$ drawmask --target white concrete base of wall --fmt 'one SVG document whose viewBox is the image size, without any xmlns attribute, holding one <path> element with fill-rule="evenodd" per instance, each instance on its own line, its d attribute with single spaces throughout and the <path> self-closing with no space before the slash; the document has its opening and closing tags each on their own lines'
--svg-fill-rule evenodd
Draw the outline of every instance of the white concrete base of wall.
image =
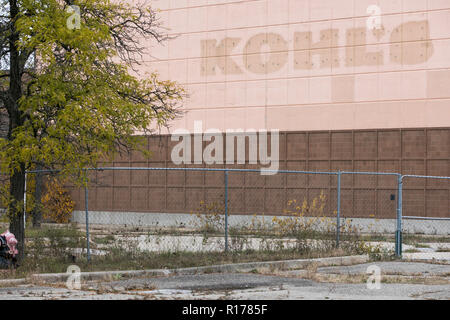
<svg viewBox="0 0 450 320">
<path fill-rule="evenodd" d="M 131 227 L 157 227 L 196 228 L 196 218 L 193 214 L 144 213 L 125 212 L 89 211 L 89 223 L 93 225 L 107 225 Z M 349 219 L 341 218 L 341 226 L 348 224 L 357 228 L 360 232 L 367 233 L 395 233 L 397 223 L 396 219 L 353 218 Z M 450 235 L 450 221 L 426 220 L 403 220 L 403 232 L 410 233 L 433 235 Z M 272 220 L 275 216 L 232 215 L 231 215 L 229 217 L 229 227 L 240 227 L 252 225 L 252 223 L 262 223 L 268 226 L 273 226 Z M 74 211 L 72 221 L 78 223 L 85 224 L 86 220 L 86 216 L 84 211 Z M 327 218 L 328 223 L 336 223 L 331 218 Z M 279 216 L 276 218 L 287 218 Z"/>
</svg>

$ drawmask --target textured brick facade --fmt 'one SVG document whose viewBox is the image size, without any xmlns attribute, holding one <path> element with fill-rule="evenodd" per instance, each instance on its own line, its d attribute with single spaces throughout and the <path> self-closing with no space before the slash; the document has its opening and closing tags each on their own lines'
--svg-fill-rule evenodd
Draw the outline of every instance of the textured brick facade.
<svg viewBox="0 0 450 320">
<path fill-rule="evenodd" d="M 450 128 L 418 129 L 394 129 L 310 132 L 281 132 L 280 137 L 280 169 L 311 171 L 359 171 L 390 172 L 410 174 L 450 176 Z M 223 173 L 203 172 L 177 172 L 109 171 L 94 174 L 90 194 L 89 208 L 95 211 L 156 212 L 188 213 L 196 210 L 202 200 L 209 202 L 223 201 L 224 180 Z M 230 173 L 229 184 L 231 214 L 283 214 L 289 200 L 310 201 L 323 191 L 327 198 L 326 214 L 331 216 L 336 208 L 336 176 L 279 174 L 265 177 L 255 173 Z M 344 175 L 342 179 L 342 214 L 347 217 L 362 217 L 395 218 L 396 202 L 389 197 L 397 195 L 397 177 L 356 176 Z M 407 178 L 404 183 L 404 214 L 422 216 L 449 216 L 450 186 L 449 181 L 437 181 Z M 102 165 L 120 167 L 175 167 L 169 158 L 174 144 L 168 136 L 149 137 L 149 149 L 154 155 L 147 161 L 137 153 Z M 83 191 L 74 189 L 72 193 L 79 209 L 83 209 Z M 257 168 L 258 166 L 246 164 L 226 166 L 230 168 Z"/>
</svg>

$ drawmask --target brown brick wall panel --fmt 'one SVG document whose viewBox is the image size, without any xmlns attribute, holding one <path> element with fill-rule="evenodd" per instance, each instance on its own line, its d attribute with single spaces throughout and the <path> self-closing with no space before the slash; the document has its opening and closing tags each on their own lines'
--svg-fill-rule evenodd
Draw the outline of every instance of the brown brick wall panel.
<svg viewBox="0 0 450 320">
<path fill-rule="evenodd" d="M 360 188 L 375 188 L 377 185 L 377 181 L 378 177 L 374 175 L 370 175 L 356 174 L 358 175 L 354 175 L 353 179 L 354 183 L 354 186 Z M 354 167 L 356 172 L 376 172 L 376 162 L 374 161 L 355 161 L 354 163 Z"/>
<path fill-rule="evenodd" d="M 204 186 L 205 184 L 205 175 L 211 176 L 211 172 L 193 171 L 188 171 L 184 172 L 180 171 L 178 175 L 184 174 L 186 177 L 186 185 L 189 186 Z M 180 180 L 181 182 L 181 177 Z"/>
<path fill-rule="evenodd" d="M 398 176 L 396 175 L 390 175 L 388 176 L 379 176 L 377 177 L 378 181 L 378 188 L 383 189 L 389 188 L 392 189 L 398 189 Z"/>
<path fill-rule="evenodd" d="M 260 188 L 249 188 L 247 189 L 246 190 L 245 201 L 246 213 L 249 214 L 260 214 L 264 213 L 264 197 L 265 199 L 264 189 Z"/>
<path fill-rule="evenodd" d="M 174 187 L 168 187 L 167 190 L 167 210 L 170 212 L 185 212 L 185 192 L 184 188 Z"/>
<path fill-rule="evenodd" d="M 400 165 L 400 161 L 394 160 L 382 160 L 378 161 L 378 168 L 377 172 L 388 173 L 397 173 L 401 172 Z M 396 188 L 398 179 L 397 176 L 392 176 L 388 175 L 384 176 L 382 175 L 377 177 L 378 185 L 378 187 L 385 188 Z"/>
<path fill-rule="evenodd" d="M 229 172 L 228 177 L 228 182 L 229 186 L 234 187 L 242 187 L 246 186 L 246 180 L 247 174 L 243 172 Z M 216 181 L 217 185 L 220 185 L 224 187 L 224 174 L 225 173 L 221 172 L 216 174 Z M 209 179 L 209 174 L 207 174 L 206 178 Z"/>
<path fill-rule="evenodd" d="M 113 178 L 114 172 L 110 170 L 107 170 L 103 171 L 97 171 L 96 174 L 96 178 L 95 182 L 96 186 L 112 186 L 114 185 L 114 181 Z M 100 166 L 105 167 L 113 167 L 113 164 L 103 164 Z"/>
<path fill-rule="evenodd" d="M 287 174 L 285 173 L 278 173 L 280 174 L 273 175 L 269 175 L 265 177 L 265 185 L 270 187 L 283 188 L 285 187 L 286 183 Z"/>
<path fill-rule="evenodd" d="M 292 132 L 280 135 L 280 141 L 287 140 L 287 145 L 279 147 L 286 150 L 287 159 L 281 158 L 280 168 L 308 171 L 361 171 L 402 172 L 406 174 L 449 175 L 450 162 L 449 157 L 450 129 L 440 129 L 374 130 L 339 132 Z M 95 173 L 90 192 L 90 210 L 111 211 L 188 212 L 201 195 L 205 201 L 223 201 L 224 177 L 222 172 L 187 172 L 179 171 L 119 172 L 106 171 Z M 337 177 L 307 174 L 279 174 L 275 176 L 262 176 L 259 172 L 251 173 L 239 173 L 231 172 L 229 176 L 229 186 L 236 192 L 235 199 L 243 199 L 241 204 L 234 200 L 233 211 L 250 214 L 259 213 L 263 214 L 276 213 L 280 214 L 286 208 L 287 200 L 292 197 L 313 199 L 312 195 L 318 190 L 327 191 L 329 211 L 333 212 L 335 204 Z M 350 175 L 343 175 L 341 205 L 343 217 L 367 216 L 367 211 L 374 211 L 377 216 L 387 217 L 396 201 L 385 200 L 397 187 L 396 176 Z M 404 201 L 405 215 L 432 215 L 442 211 L 448 203 L 450 186 L 448 181 L 413 178 L 404 178 Z M 168 137 L 149 137 L 149 149 L 158 151 L 161 156 L 145 161 L 132 155 L 130 160 L 123 158 L 111 163 L 102 163 L 101 166 L 166 167 L 185 167 L 175 165 L 169 161 L 159 161 L 172 151 L 164 149 L 167 145 Z M 84 210 L 84 193 L 82 189 L 77 192 L 74 188 L 71 192 L 76 202 L 76 209 Z M 148 206 L 145 210 L 142 190 L 138 188 L 130 190 L 130 187 L 144 187 L 148 186 Z M 227 165 L 228 168 L 240 168 L 259 169 L 260 165 Z M 309 141 L 312 154 L 306 153 Z M 429 194 L 431 198 L 427 201 L 425 208 L 425 200 Z M 199 167 L 199 165 L 191 165 L 186 167 Z M 350 141 L 355 141 L 350 149 Z M 384 211 L 383 206 L 389 209 Z"/>
<path fill-rule="evenodd" d="M 284 189 L 266 189 L 265 192 L 265 213 L 268 214 L 278 214 L 283 212 L 286 205 L 286 194 Z"/>
<path fill-rule="evenodd" d="M 113 161 L 116 162 L 128 162 L 130 159 L 131 153 L 126 150 L 120 150 L 120 152 L 116 152 L 113 156 Z"/>
<path fill-rule="evenodd" d="M 153 168 L 163 168 L 168 166 L 165 161 L 152 161 L 149 159 L 148 163 L 148 167 Z"/>
<path fill-rule="evenodd" d="M 307 171 L 307 163 L 308 162 L 304 161 L 288 160 L 286 166 L 287 170 Z"/>
<path fill-rule="evenodd" d="M 419 189 L 415 190 L 406 188 L 403 192 L 403 216 L 426 216 L 425 199 L 425 191 Z"/>
<path fill-rule="evenodd" d="M 421 159 L 419 160 L 403 160 L 402 163 L 402 173 L 404 174 L 425 175 L 426 175 L 426 169 L 425 165 L 426 161 Z"/>
<path fill-rule="evenodd" d="M 97 190 L 96 204 L 96 208 L 98 211 L 102 211 L 117 210 L 113 205 L 113 187 L 98 187 Z M 82 201 L 84 201 L 84 197 L 81 193 L 80 202 L 81 200 L 80 204 L 83 209 L 84 205 Z"/>
<path fill-rule="evenodd" d="M 286 141 L 287 137 L 285 132 L 280 132 L 279 135 L 279 159 L 283 159 L 283 160 L 287 158 L 287 148 Z M 268 148 L 268 155 L 271 155 L 272 153 L 271 147 L 272 149 L 271 142 L 271 134 L 268 134 L 267 142 Z"/>
<path fill-rule="evenodd" d="M 308 156 L 308 137 L 306 133 L 287 133 L 287 160 L 297 160 L 306 159 Z"/>
<path fill-rule="evenodd" d="M 131 207 L 133 212 L 140 211 L 145 211 L 149 210 L 148 203 L 148 188 L 146 187 L 132 187 L 131 190 Z"/>
<path fill-rule="evenodd" d="M 188 174 L 184 171 L 180 171 L 178 170 L 172 171 L 169 170 L 165 172 L 168 186 L 174 186 L 178 187 L 186 185 L 185 184 L 185 175 Z M 169 169 L 170 168 L 184 168 L 181 166 L 176 166 L 172 164 L 168 164 Z"/>
<path fill-rule="evenodd" d="M 448 190 L 426 190 L 426 204 L 427 208 L 426 212 L 426 216 L 431 217 L 448 217 L 449 213 L 449 195 Z"/>
<path fill-rule="evenodd" d="M 130 188 L 128 187 L 115 187 L 113 190 L 113 206 L 115 210 L 118 210 L 123 211 L 128 210 L 131 206 L 131 195 Z"/>
<path fill-rule="evenodd" d="M 307 175 L 305 174 L 287 174 L 286 177 L 286 186 L 290 188 L 299 188 L 306 187 L 307 185 Z M 286 166 L 287 170 L 300 171 L 307 171 L 307 168 L 306 161 L 288 161 Z"/>
<path fill-rule="evenodd" d="M 224 177 L 224 172 L 205 172 L 204 175 L 205 186 L 214 187 L 223 187 L 224 185 L 225 178 Z M 243 186 L 244 185 L 243 180 L 243 176 L 242 178 L 240 173 L 233 175 L 233 179 L 229 179 L 229 185 Z M 236 178 L 240 179 L 242 181 L 236 181 L 237 179 Z"/>
<path fill-rule="evenodd" d="M 315 216 L 320 215 L 321 211 L 324 216 L 333 216 L 333 209 L 335 209 L 331 207 L 331 199 L 330 201 L 331 194 L 330 189 L 316 189 L 311 188 L 308 192 L 308 204 L 310 208 L 311 212 L 311 215 Z M 320 199 L 320 197 L 323 192 L 324 198 L 323 203 Z M 322 211 L 320 210 L 321 204 L 325 203 L 325 205 Z M 314 207 L 314 203 L 315 201 L 316 205 Z"/>
<path fill-rule="evenodd" d="M 400 131 L 396 130 L 397 131 L 380 131 L 378 134 L 378 155 L 379 159 L 397 159 L 401 157 L 401 138 Z"/>
<path fill-rule="evenodd" d="M 402 169 L 403 174 L 422 175 L 426 175 L 425 160 L 402 160 Z M 425 188 L 426 183 L 426 179 L 416 178 L 404 178 L 403 185 L 405 189 L 421 189 Z"/>
<path fill-rule="evenodd" d="M 390 173 L 399 173 L 401 170 L 400 160 L 379 160 L 378 163 L 378 170 L 374 170 L 377 172 Z"/>
<path fill-rule="evenodd" d="M 286 181 L 286 186 L 289 188 L 303 188 L 307 187 L 308 183 L 308 176 L 310 175 L 299 173 L 297 174 L 287 174 L 285 175 Z"/>
<path fill-rule="evenodd" d="M 329 192 L 328 202 L 329 206 L 329 208 L 327 214 L 328 216 L 332 217 L 336 217 L 337 215 L 337 189 L 331 189 Z"/>
<path fill-rule="evenodd" d="M 426 130 L 407 130 L 402 132 L 402 158 L 406 159 L 415 158 L 413 159 L 421 158 L 425 158 L 426 154 Z"/>
<path fill-rule="evenodd" d="M 353 189 L 341 189 L 341 217 L 346 218 L 354 217 L 353 216 L 354 207 L 353 194 L 354 194 Z"/>
<path fill-rule="evenodd" d="M 149 150 L 151 154 L 151 156 L 150 160 L 153 161 L 166 161 L 167 159 L 167 154 L 168 140 L 170 140 L 171 139 L 167 136 L 163 136 L 159 137 L 158 136 L 154 137 L 149 137 Z M 171 150 L 173 146 L 177 144 L 177 142 L 170 142 L 170 146 L 169 150 Z"/>
<path fill-rule="evenodd" d="M 245 197 L 246 195 L 241 188 L 230 188 L 229 191 L 229 213 L 232 214 L 244 214 L 246 213 L 245 202 Z"/>
<path fill-rule="evenodd" d="M 354 204 L 354 211 L 352 217 L 365 218 L 375 217 L 377 211 L 376 202 L 376 191 L 371 189 L 372 190 L 362 189 L 354 189 L 354 199 L 353 197 Z"/>
<path fill-rule="evenodd" d="M 397 214 L 396 210 L 397 206 L 397 189 L 385 189 L 381 190 L 377 190 L 377 208 L 375 218 L 386 219 L 395 219 Z M 391 195 L 395 196 L 395 200 L 391 200 Z"/>
<path fill-rule="evenodd" d="M 334 172 L 343 171 L 349 171 L 349 172 L 353 171 L 353 161 L 351 160 L 332 160 L 330 166 L 330 171 Z"/>
<path fill-rule="evenodd" d="M 332 172 L 344 171 L 351 172 L 353 171 L 353 161 L 331 161 L 331 165 L 330 170 Z M 344 175 L 341 175 L 341 186 L 353 186 L 353 179 L 354 179 L 353 175 L 346 174 L 342 174 Z M 332 177 L 331 175 L 331 186 L 336 187 L 337 185 L 337 176 L 333 175 Z"/>
<path fill-rule="evenodd" d="M 368 132 L 364 131 L 360 132 L 356 131 L 354 133 L 354 155 L 355 159 L 377 159 L 377 131 L 370 131 Z"/>
<path fill-rule="evenodd" d="M 93 187 L 97 185 L 97 171 L 89 170 L 88 173 L 88 187 Z M 45 181 L 48 177 L 49 176 L 44 177 L 44 186 L 46 182 L 47 181 Z"/>
<path fill-rule="evenodd" d="M 169 212 L 166 208 L 166 192 L 165 188 L 161 188 L 153 187 L 148 189 L 148 203 L 149 211 L 154 212 L 162 213 L 163 212 Z"/>
<path fill-rule="evenodd" d="M 338 132 L 336 133 L 331 133 L 331 159 L 353 159 L 353 138 L 351 132 Z"/>
<path fill-rule="evenodd" d="M 216 203 L 223 204 L 224 202 L 225 197 L 224 196 L 224 188 L 222 187 L 218 188 L 209 188 L 205 189 L 205 202 L 210 203 Z"/>
<path fill-rule="evenodd" d="M 330 186 L 330 177 L 329 175 L 319 174 L 308 174 L 308 185 L 309 187 L 320 188 L 329 188 Z M 330 162 L 328 161 L 317 160 L 315 161 L 309 161 L 308 171 L 313 172 L 329 172 L 330 170 Z"/>
<path fill-rule="evenodd" d="M 446 129 L 429 129 L 427 132 L 427 155 L 429 159 L 446 159 L 450 158 L 450 130 Z"/>
<path fill-rule="evenodd" d="M 128 170 L 114 170 L 113 173 L 114 185 L 117 186 L 129 186 L 131 181 L 131 172 Z M 131 165 L 127 162 L 116 162 L 113 167 L 128 167 Z"/>
<path fill-rule="evenodd" d="M 157 171 L 148 171 L 149 179 L 148 177 L 149 185 L 150 186 L 165 186 L 166 184 L 166 176 L 168 172 L 166 171 L 159 170 Z M 163 166 L 157 165 L 159 166 L 157 167 L 165 167 Z"/>
<path fill-rule="evenodd" d="M 418 190 L 422 189 L 422 190 L 426 188 L 427 180 L 428 179 L 421 178 L 407 177 L 403 179 L 403 189 L 406 190 Z"/>
<path fill-rule="evenodd" d="M 70 196 L 75 203 L 76 208 L 79 208 L 80 206 L 80 195 L 81 189 L 75 186 L 70 186 L 66 188 Z M 1 198 L 0 199 L 0 207 L 2 207 Z"/>
<path fill-rule="evenodd" d="M 329 133 L 310 133 L 309 136 L 309 159 L 329 159 L 330 155 L 330 138 Z"/>
<path fill-rule="evenodd" d="M 302 206 L 303 202 L 308 199 L 308 190 L 303 188 L 297 188 L 293 189 L 289 189 L 288 188 L 286 197 L 287 199 L 286 208 L 290 210 L 293 210 L 295 206 Z M 292 200 L 292 205 L 288 207 L 288 203 Z"/>
<path fill-rule="evenodd" d="M 148 159 L 146 157 L 143 153 L 138 151 L 132 150 L 131 153 L 130 158 L 132 162 L 141 162 L 139 161 L 147 162 Z M 149 137 L 141 136 L 139 142 L 141 145 L 141 149 L 144 150 L 149 151 Z"/>
<path fill-rule="evenodd" d="M 148 171 L 138 170 L 140 171 L 131 171 L 131 185 L 134 186 L 148 186 L 149 184 L 149 176 L 152 174 Z M 148 167 L 148 163 L 146 162 L 134 162 L 133 164 L 132 162 L 132 167 L 143 168 Z"/>
<path fill-rule="evenodd" d="M 428 160 L 427 165 L 427 175 L 436 176 L 449 176 L 449 160 Z M 427 179 L 426 183 L 428 188 L 444 188 L 448 189 L 450 184 L 450 180 Z"/>
<path fill-rule="evenodd" d="M 245 175 L 245 180 L 246 186 L 253 188 L 257 188 L 264 187 L 265 185 L 265 176 L 263 176 L 258 172 L 246 172 Z M 235 173 L 233 174 L 237 174 L 239 173 Z"/>
<path fill-rule="evenodd" d="M 187 188 L 186 191 L 186 211 L 190 213 L 191 212 L 198 212 L 198 211 L 201 206 L 201 201 L 205 202 L 205 193 L 203 188 L 191 187 L 193 188 Z"/>
<path fill-rule="evenodd" d="M 88 198 L 89 202 L 88 204 L 89 210 L 97 210 L 99 206 L 98 205 L 97 196 L 98 198 L 98 188 L 94 187 L 89 187 L 88 190 Z M 83 189 L 83 196 L 81 200 L 83 203 L 83 207 L 84 205 L 85 197 L 84 199 L 85 194 Z"/>
<path fill-rule="evenodd" d="M 443 160 L 428 160 L 427 163 L 427 175 L 437 176 L 441 175 L 442 176 L 448 176 L 449 170 L 449 161 L 450 160 L 447 159 Z"/>
</svg>

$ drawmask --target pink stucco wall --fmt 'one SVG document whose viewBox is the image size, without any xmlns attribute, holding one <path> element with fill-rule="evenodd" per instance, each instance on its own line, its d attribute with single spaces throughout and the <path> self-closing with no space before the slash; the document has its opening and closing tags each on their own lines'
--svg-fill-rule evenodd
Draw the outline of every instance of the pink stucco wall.
<svg viewBox="0 0 450 320">
<path fill-rule="evenodd" d="M 154 7 L 159 7 L 161 20 L 175 38 L 162 45 L 148 43 L 151 52 L 141 70 L 141 75 L 157 70 L 162 78 L 174 80 L 185 86 L 190 96 L 184 103 L 185 116 L 172 123 L 172 129 L 181 128 L 193 130 L 194 120 L 203 120 L 203 129 L 278 129 L 283 131 L 431 127 L 450 127 L 450 0 L 249 0 L 245 1 L 179 0 L 153 0 Z M 367 20 L 376 21 L 376 16 L 371 17 L 367 10 L 373 4 L 380 8 L 380 28 L 367 29 Z"/>
</svg>

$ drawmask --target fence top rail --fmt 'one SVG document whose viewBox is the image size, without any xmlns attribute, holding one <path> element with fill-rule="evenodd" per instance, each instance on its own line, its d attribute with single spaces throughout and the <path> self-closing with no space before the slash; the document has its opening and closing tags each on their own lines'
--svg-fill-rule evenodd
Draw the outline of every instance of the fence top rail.
<svg viewBox="0 0 450 320">
<path fill-rule="evenodd" d="M 25 172 L 26 174 L 41 173 L 57 173 L 61 171 L 62 170 L 54 169 L 43 169 L 41 170 L 26 170 Z"/>
<path fill-rule="evenodd" d="M 97 168 L 88 168 L 85 170 L 100 171 L 115 171 L 120 170 L 143 171 L 200 171 L 225 172 L 248 172 L 263 173 L 261 172 L 270 173 L 292 173 L 313 174 L 334 175 L 338 174 L 335 172 L 331 172 L 309 171 L 287 170 L 273 170 L 261 168 L 262 169 L 242 169 L 220 168 L 176 168 L 138 167 L 101 167 Z"/>
<path fill-rule="evenodd" d="M 394 176 L 401 176 L 401 174 L 397 173 L 379 172 L 360 172 L 344 171 L 339 172 L 342 174 L 352 174 L 369 175 L 377 175 Z"/>
<path fill-rule="evenodd" d="M 271 170 L 262 168 L 260 169 L 246 169 L 212 168 L 186 168 L 150 167 L 101 167 L 97 168 L 88 168 L 80 169 L 80 171 L 117 171 L 121 170 L 140 171 L 203 171 L 226 172 L 255 172 L 259 173 L 263 172 L 270 173 L 293 173 L 314 174 L 333 175 L 337 175 L 337 172 L 331 172 L 309 171 L 287 170 Z M 56 173 L 62 171 L 57 169 L 51 170 L 45 169 L 43 170 L 27 170 L 26 173 Z"/>
<path fill-rule="evenodd" d="M 412 220 L 428 220 L 445 221 L 450 221 L 450 217 L 446 218 L 444 217 L 429 217 L 411 216 L 402 216 L 403 219 Z"/>
<path fill-rule="evenodd" d="M 418 175 L 403 175 L 402 178 L 422 178 L 439 179 L 445 179 L 450 180 L 450 177 L 442 176 L 434 176 Z"/>
<path fill-rule="evenodd" d="M 442 179 L 450 180 L 450 177 L 444 176 L 409 175 L 402 175 L 398 173 L 378 172 L 364 172 L 342 171 L 337 172 L 315 171 L 284 170 L 271 170 L 262 168 L 260 169 L 243 169 L 221 168 L 179 168 L 157 167 L 100 167 L 98 168 L 88 168 L 80 169 L 80 171 L 116 171 L 120 170 L 143 171 L 197 171 L 228 172 L 251 172 L 260 173 L 264 172 L 269 173 L 288 173 L 307 174 L 330 175 L 348 174 L 361 175 L 397 176 L 402 178 L 419 178 Z M 57 169 L 45 169 L 41 170 L 27 170 L 26 173 L 57 173 L 62 171 Z"/>
</svg>

